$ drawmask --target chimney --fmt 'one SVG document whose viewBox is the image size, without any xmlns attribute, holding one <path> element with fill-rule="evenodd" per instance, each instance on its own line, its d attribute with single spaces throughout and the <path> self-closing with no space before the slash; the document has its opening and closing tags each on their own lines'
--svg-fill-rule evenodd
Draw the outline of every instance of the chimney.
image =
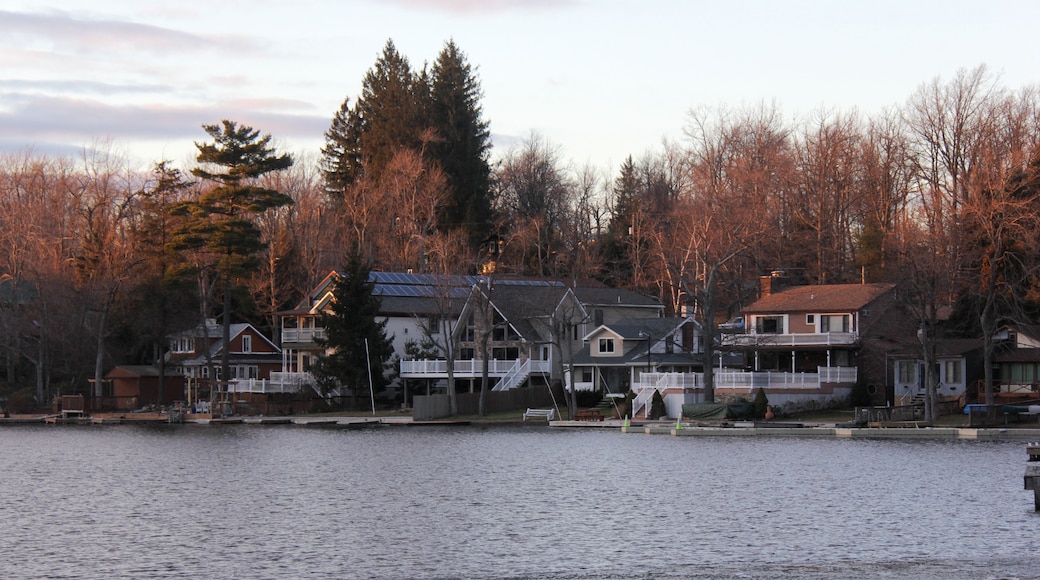
<svg viewBox="0 0 1040 580">
<path fill-rule="evenodd" d="M 760 297 L 764 297 L 769 296 L 781 289 L 783 285 L 783 276 L 784 272 L 778 270 L 770 273 L 770 275 L 760 277 Z"/>
</svg>

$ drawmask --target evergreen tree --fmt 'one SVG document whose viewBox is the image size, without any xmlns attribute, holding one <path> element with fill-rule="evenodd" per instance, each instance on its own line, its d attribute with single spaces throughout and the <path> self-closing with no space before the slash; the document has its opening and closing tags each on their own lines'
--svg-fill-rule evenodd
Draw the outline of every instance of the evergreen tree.
<svg viewBox="0 0 1040 580">
<path fill-rule="evenodd" d="M 450 200 L 437 217 L 437 231 L 462 229 L 471 243 L 487 238 L 493 222 L 491 198 L 490 134 L 479 103 L 482 94 L 479 82 L 464 55 L 453 42 L 448 42 L 431 68 L 415 73 L 406 58 L 397 52 L 392 40 L 388 40 L 380 57 L 364 77 L 361 96 L 352 104 L 346 99 L 333 118 L 322 149 L 322 166 L 328 194 L 334 199 L 344 199 L 347 191 L 363 177 L 377 183 L 394 156 L 405 150 L 415 151 L 431 164 L 439 166 L 448 178 Z"/>
<path fill-rule="evenodd" d="M 608 231 L 611 236 L 620 240 L 628 236 L 632 226 L 633 216 L 637 209 L 639 200 L 639 182 L 633 158 L 629 155 L 625 160 L 615 181 L 613 189 L 614 199 L 614 207 Z"/>
<path fill-rule="evenodd" d="M 192 217 L 176 231 L 172 243 L 174 248 L 202 250 L 214 256 L 214 274 L 223 291 L 223 355 L 221 363 L 221 380 L 230 379 L 229 345 L 232 304 L 231 296 L 236 278 L 249 275 L 259 264 L 257 254 L 265 248 L 261 233 L 253 221 L 255 216 L 271 209 L 291 204 L 293 199 L 283 193 L 256 185 L 256 179 L 272 172 L 287 169 L 294 162 L 288 154 L 279 155 L 270 147 L 271 135 L 262 136 L 251 127 L 224 120 L 221 125 L 203 125 L 204 130 L 214 139 L 212 143 L 196 143 L 199 153 L 196 160 L 203 165 L 192 170 L 192 174 L 215 185 L 199 195 L 199 199 L 177 205 L 178 213 Z"/>
<path fill-rule="evenodd" d="M 464 54 L 453 41 L 449 41 L 440 53 L 432 69 L 429 112 L 431 125 L 437 131 L 438 140 L 432 145 L 432 155 L 448 177 L 452 200 L 439 220 L 442 229 L 462 228 L 472 243 L 485 239 L 489 235 L 491 227 L 491 168 L 488 160 L 490 151 L 490 134 L 487 121 L 483 120 L 480 100 L 482 93 L 479 82 Z"/>
<path fill-rule="evenodd" d="M 331 126 L 325 133 L 325 144 L 321 150 L 321 167 L 324 178 L 326 194 L 336 200 L 342 201 L 343 195 L 347 188 L 361 176 L 362 172 L 361 141 L 360 134 L 361 125 L 357 110 L 351 107 L 349 97 L 343 103 L 333 118 Z"/>
<path fill-rule="evenodd" d="M 165 400 L 165 387 L 166 369 L 164 356 L 166 339 L 174 328 L 177 317 L 191 311 L 189 305 L 191 293 L 186 278 L 177 274 L 184 271 L 180 256 L 169 247 L 176 222 L 170 211 L 183 197 L 192 184 L 183 178 L 183 174 L 164 160 L 156 164 L 153 171 L 153 180 L 136 195 L 139 202 L 139 217 L 134 228 L 134 241 L 143 262 L 143 272 L 139 284 L 130 295 L 130 311 L 133 317 L 126 322 L 127 327 L 140 334 L 140 347 L 146 350 L 143 359 L 157 364 L 159 376 L 157 399 L 160 404 Z"/>
<path fill-rule="evenodd" d="M 614 206 L 604 241 L 604 252 L 608 270 L 605 274 L 606 282 L 617 287 L 628 287 L 632 282 L 634 268 L 631 259 L 632 255 L 631 248 L 636 217 L 639 207 L 639 180 L 633 158 L 629 155 L 622 165 L 613 186 Z"/>
<path fill-rule="evenodd" d="M 383 371 L 393 354 L 392 339 L 387 337 L 385 329 L 386 319 L 378 321 L 380 305 L 378 297 L 373 295 L 374 283 L 369 280 L 370 265 L 364 262 L 356 250 L 349 256 L 346 268 L 335 282 L 333 289 L 332 313 L 323 315 L 321 324 L 325 328 L 326 338 L 318 342 L 328 352 L 320 357 L 314 373 L 326 394 L 340 384 L 351 390 L 353 407 L 357 408 L 359 393 L 368 393 L 370 376 L 373 392 L 382 391 L 388 383 Z"/>
</svg>

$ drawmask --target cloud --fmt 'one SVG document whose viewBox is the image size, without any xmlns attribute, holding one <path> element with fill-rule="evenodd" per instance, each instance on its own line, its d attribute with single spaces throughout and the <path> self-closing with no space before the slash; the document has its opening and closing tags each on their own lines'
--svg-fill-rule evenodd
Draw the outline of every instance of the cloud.
<svg viewBox="0 0 1040 580">
<path fill-rule="evenodd" d="M 203 139 L 202 124 L 231 119 L 277 137 L 318 139 L 328 127 L 331 118 L 323 116 L 283 113 L 297 102 L 284 100 L 229 102 L 201 106 L 141 105 L 110 105 L 97 100 L 36 95 L 0 94 L 0 102 L 6 103 L 6 110 L 0 110 L 0 132 L 8 143 L 34 144 L 42 141 L 80 143 L 102 138 L 113 138 L 137 140 Z"/>
<path fill-rule="evenodd" d="M 10 91 L 19 93 L 28 92 L 36 92 L 66 94 L 70 93 L 81 94 L 91 94 L 109 96 L 119 94 L 162 94 L 171 92 L 175 87 L 165 84 L 111 83 L 77 80 L 36 80 L 14 79 L 0 79 L 0 91 Z"/>
<path fill-rule="evenodd" d="M 538 11 L 546 9 L 554 9 L 572 6 L 579 4 L 576 0 L 389 0 L 389 3 L 412 9 L 422 9 L 433 12 L 442 12 L 454 14 L 490 14 L 521 10 L 528 11 Z"/>
<path fill-rule="evenodd" d="M 142 51 L 160 54 L 169 54 L 176 51 L 196 51 L 213 49 L 232 50 L 256 50 L 260 47 L 236 37 L 209 37 L 152 25 L 109 19 L 93 19 L 58 11 L 43 13 L 26 13 L 0 10 L 0 37 L 6 37 L 8 43 L 17 44 L 38 44 L 74 53 L 120 51 Z"/>
</svg>

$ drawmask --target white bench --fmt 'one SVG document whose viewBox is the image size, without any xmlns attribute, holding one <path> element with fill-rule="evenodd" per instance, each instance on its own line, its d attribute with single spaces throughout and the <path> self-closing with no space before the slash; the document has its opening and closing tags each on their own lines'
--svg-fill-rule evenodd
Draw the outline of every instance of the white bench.
<svg viewBox="0 0 1040 580">
<path fill-rule="evenodd" d="M 528 408 L 523 417 L 525 422 L 529 418 L 544 418 L 551 422 L 554 418 L 555 414 L 555 409 L 534 409 Z"/>
</svg>

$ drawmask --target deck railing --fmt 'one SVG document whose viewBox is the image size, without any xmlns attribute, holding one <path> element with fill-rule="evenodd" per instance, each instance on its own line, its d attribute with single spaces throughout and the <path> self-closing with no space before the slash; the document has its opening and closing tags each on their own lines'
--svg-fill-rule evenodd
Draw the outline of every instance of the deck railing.
<svg viewBox="0 0 1040 580">
<path fill-rule="evenodd" d="M 723 334 L 722 339 L 722 344 L 728 346 L 741 346 L 745 347 L 762 346 L 781 346 L 788 347 L 811 346 L 841 346 L 855 344 L 858 340 L 858 333 L 850 332 L 831 332 L 827 333 L 805 333 L 783 334 L 754 333 L 746 334 Z"/>
<path fill-rule="evenodd" d="M 763 372 L 714 371 L 714 387 L 718 389 L 743 390 L 752 391 L 758 388 L 777 390 L 788 389 L 818 389 L 823 384 L 843 384 L 856 383 L 858 376 L 858 369 L 854 367 L 818 367 L 817 373 Z M 703 373 L 641 373 L 631 388 L 638 393 L 643 389 L 650 388 L 658 389 L 673 388 L 695 389 L 704 387 Z"/>
<path fill-rule="evenodd" d="M 271 372 L 271 379 L 235 379 L 228 382 L 228 391 L 232 393 L 291 393 L 298 392 L 315 383 L 313 376 L 309 373 Z"/>
<path fill-rule="evenodd" d="M 447 376 L 447 361 L 442 359 L 417 359 L 415 360 L 402 360 L 400 364 L 400 375 L 405 378 L 443 378 Z M 472 377 L 483 376 L 483 361 L 479 359 L 455 360 L 452 368 L 454 375 L 460 377 Z M 488 360 L 488 375 L 495 377 L 503 377 L 519 362 L 515 359 L 505 360 Z M 532 368 L 532 372 L 548 372 L 548 361 L 531 361 L 536 364 L 537 369 Z M 546 363 L 541 365 L 536 363 Z"/>
<path fill-rule="evenodd" d="M 319 327 L 317 328 L 283 328 L 281 331 L 281 339 L 283 343 L 312 343 L 319 339 L 326 339 L 326 329 Z"/>
</svg>

